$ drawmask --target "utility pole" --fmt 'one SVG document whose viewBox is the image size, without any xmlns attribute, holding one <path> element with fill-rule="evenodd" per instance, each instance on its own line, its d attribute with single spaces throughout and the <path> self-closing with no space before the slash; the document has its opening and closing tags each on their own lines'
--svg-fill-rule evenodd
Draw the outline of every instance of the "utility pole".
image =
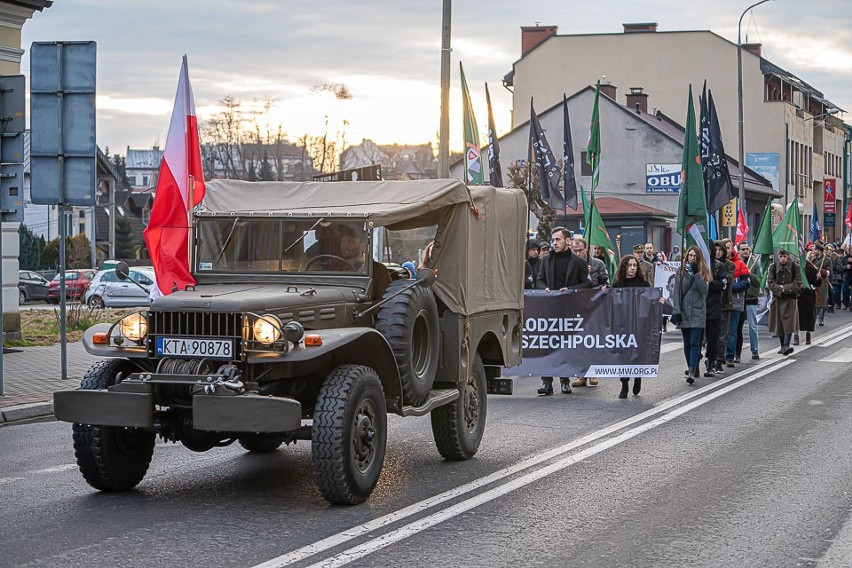
<svg viewBox="0 0 852 568">
<path fill-rule="evenodd" d="M 441 92 L 438 161 L 438 178 L 449 178 L 449 100 L 450 78 L 451 28 L 451 0 L 443 0 L 442 34 L 441 53 Z"/>
</svg>

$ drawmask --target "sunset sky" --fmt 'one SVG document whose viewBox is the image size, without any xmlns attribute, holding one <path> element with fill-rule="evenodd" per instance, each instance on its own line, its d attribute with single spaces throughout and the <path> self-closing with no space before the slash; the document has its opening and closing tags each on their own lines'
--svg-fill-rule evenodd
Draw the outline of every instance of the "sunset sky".
<svg viewBox="0 0 852 568">
<path fill-rule="evenodd" d="M 441 0 L 328 0 L 324 2 L 257 0 L 121 0 L 113 3 L 96 0 L 56 0 L 51 8 L 36 14 L 23 28 L 23 73 L 29 72 L 29 45 L 34 41 L 93 40 L 98 42 L 98 145 L 123 154 L 127 146 L 142 148 L 164 143 L 182 55 L 187 54 L 200 124 L 221 110 L 218 102 L 228 94 L 241 100 L 247 110 L 264 98 L 274 100 L 270 125 L 281 125 L 291 140 L 324 131 L 327 116 L 330 131 L 345 128 L 347 143 L 356 144 L 366 137 L 380 143 L 437 143 L 440 91 Z M 660 31 L 708 29 L 736 43 L 738 16 L 752 1 L 718 0 L 712 3 L 696 0 L 602 0 L 590 2 L 490 0 L 454 3 L 452 29 L 451 145 L 455 150 L 462 146 L 461 111 L 458 64 L 462 60 L 481 131 L 486 125 L 484 82 L 489 84 L 499 134 L 509 130 L 511 95 L 500 81 L 520 55 L 520 26 L 557 25 L 559 34 L 618 33 L 626 22 L 658 22 Z M 789 0 L 774 0 L 758 7 L 743 20 L 743 35 L 751 42 L 762 42 L 764 56 L 822 91 L 829 100 L 852 113 L 852 14 L 848 0 L 823 0 L 806 4 Z M 311 90 L 316 85 L 345 83 L 353 97 L 349 100 L 337 100 L 330 94 Z M 678 109 L 662 109 L 674 115 Z"/>
</svg>

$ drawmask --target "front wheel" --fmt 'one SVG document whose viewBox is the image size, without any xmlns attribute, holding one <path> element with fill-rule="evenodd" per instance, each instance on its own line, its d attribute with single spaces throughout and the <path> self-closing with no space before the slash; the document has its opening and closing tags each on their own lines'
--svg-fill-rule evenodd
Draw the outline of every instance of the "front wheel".
<svg viewBox="0 0 852 568">
<path fill-rule="evenodd" d="M 145 476 L 152 457 L 155 440 L 155 433 L 133 428 L 102 426 L 73 423 L 73 443 L 78 466 L 85 480 L 94 488 L 104 491 L 123 491 L 135 487 Z M 129 361 L 120 359 L 108 359 L 94 364 L 84 375 L 80 389 L 104 389 L 118 382 L 122 376 L 132 372 L 135 368 Z"/>
<path fill-rule="evenodd" d="M 105 307 L 103 299 L 97 295 L 93 295 L 88 301 L 88 308 L 93 310 L 96 309 L 104 309 Z"/>
<path fill-rule="evenodd" d="M 27 299 L 26 294 L 23 290 L 19 290 L 19 305 L 23 305 L 26 303 Z"/>
<path fill-rule="evenodd" d="M 315 480 L 324 498 L 334 504 L 351 505 L 361 503 L 369 497 L 376 485 L 383 466 L 387 436 L 387 414 L 383 389 L 376 372 L 369 367 L 357 365 L 341 365 L 331 372 L 322 385 L 314 410 L 312 433 L 312 457 Z"/>
<path fill-rule="evenodd" d="M 431 413 L 431 421 L 433 434 L 439 453 L 446 459 L 455 461 L 470 459 L 477 451 L 481 442 L 485 427 L 487 408 L 487 379 L 481 357 L 476 353 L 466 381 L 460 386 L 460 396 L 455 402 L 434 409 Z"/>
</svg>

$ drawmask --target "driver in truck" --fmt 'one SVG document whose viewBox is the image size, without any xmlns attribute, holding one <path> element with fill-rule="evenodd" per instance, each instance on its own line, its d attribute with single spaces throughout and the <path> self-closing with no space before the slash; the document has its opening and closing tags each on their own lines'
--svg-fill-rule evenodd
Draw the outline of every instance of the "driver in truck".
<svg viewBox="0 0 852 568">
<path fill-rule="evenodd" d="M 366 258 L 364 237 L 352 228 L 346 225 L 340 225 L 339 230 L 340 237 L 339 248 L 341 257 L 347 261 L 355 271 L 361 270 Z"/>
</svg>

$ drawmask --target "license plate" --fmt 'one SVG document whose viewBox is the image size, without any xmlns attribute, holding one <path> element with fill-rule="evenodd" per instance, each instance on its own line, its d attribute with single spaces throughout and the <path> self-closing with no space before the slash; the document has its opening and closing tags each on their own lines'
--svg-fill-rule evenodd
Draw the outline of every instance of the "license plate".
<svg viewBox="0 0 852 568">
<path fill-rule="evenodd" d="M 233 340 L 209 339 L 198 339 L 178 338 L 156 337 L 156 352 L 157 356 L 170 356 L 196 358 L 233 359 Z"/>
</svg>

